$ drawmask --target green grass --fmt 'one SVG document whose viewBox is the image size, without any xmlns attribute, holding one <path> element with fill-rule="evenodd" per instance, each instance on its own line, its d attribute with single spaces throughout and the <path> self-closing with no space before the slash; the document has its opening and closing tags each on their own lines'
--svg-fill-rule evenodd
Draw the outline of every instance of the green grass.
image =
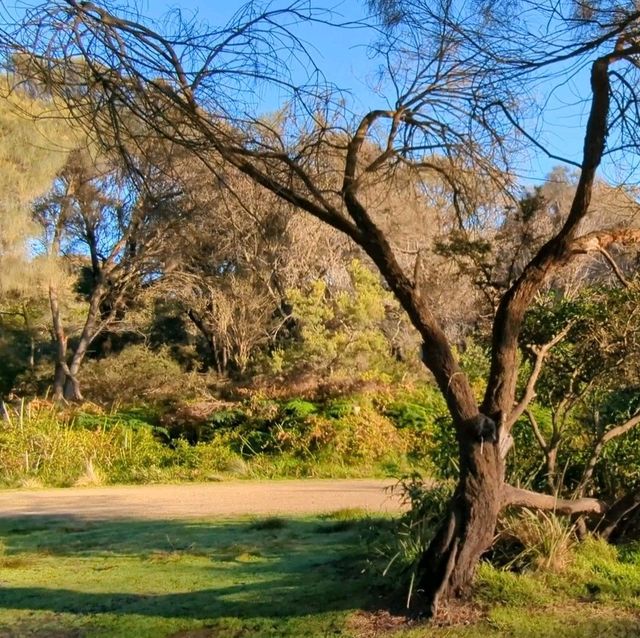
<svg viewBox="0 0 640 638">
<path fill-rule="evenodd" d="M 360 510 L 344 510 L 322 517 L 302 519 L 269 518 L 221 521 L 142 521 L 88 522 L 77 519 L 55 520 L 36 517 L 0 520 L 0 637 L 90 637 L 259 638 L 266 637 L 391 636 L 399 638 L 458 638 L 524 636 L 595 637 L 640 636 L 640 555 L 636 546 L 621 553 L 594 541 L 582 546 L 565 575 L 545 573 L 515 574 L 500 571 L 485 564 L 479 569 L 476 598 L 480 611 L 469 625 L 427 627 L 394 620 L 375 634 L 372 627 L 387 625 L 373 620 L 367 611 L 383 605 L 377 589 L 369 586 L 380 582 L 367 569 L 361 539 L 363 528 L 371 525 Z"/>
</svg>

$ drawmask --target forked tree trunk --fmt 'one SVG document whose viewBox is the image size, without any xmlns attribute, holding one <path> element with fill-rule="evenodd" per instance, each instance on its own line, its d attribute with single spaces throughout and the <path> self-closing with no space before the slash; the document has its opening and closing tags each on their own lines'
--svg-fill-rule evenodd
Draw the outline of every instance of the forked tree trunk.
<svg viewBox="0 0 640 638">
<path fill-rule="evenodd" d="M 493 541 L 498 517 L 503 503 L 504 464 L 500 456 L 498 445 L 488 442 L 481 443 L 466 436 L 459 441 L 460 477 L 447 516 L 419 563 L 420 579 L 418 583 L 417 607 L 430 617 L 436 614 L 440 599 L 445 600 L 450 596 L 463 597 L 471 584 L 479 559 L 490 547 Z"/>
<path fill-rule="evenodd" d="M 90 345 L 107 323 L 105 321 L 102 326 L 96 326 L 100 315 L 100 304 L 103 298 L 103 286 L 99 285 L 95 287 L 91 295 L 89 306 L 83 329 L 69 363 L 68 360 L 68 340 L 63 323 L 56 285 L 50 284 L 49 289 L 50 306 L 52 314 L 53 332 L 56 343 L 56 359 L 53 389 L 53 400 L 82 401 L 83 399 L 78 376 L 80 369 Z"/>
</svg>

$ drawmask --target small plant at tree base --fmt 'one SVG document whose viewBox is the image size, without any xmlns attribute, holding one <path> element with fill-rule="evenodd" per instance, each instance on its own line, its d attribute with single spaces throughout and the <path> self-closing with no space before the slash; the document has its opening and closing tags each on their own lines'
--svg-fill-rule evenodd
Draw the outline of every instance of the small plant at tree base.
<svg viewBox="0 0 640 638">
<path fill-rule="evenodd" d="M 498 529 L 494 551 L 495 562 L 502 563 L 506 568 L 518 571 L 530 570 L 561 571 L 571 562 L 573 551 L 577 543 L 576 526 L 568 517 L 560 516 L 553 512 L 535 511 L 525 508 L 516 514 L 507 514 L 501 521 Z"/>
<path fill-rule="evenodd" d="M 373 543 L 373 550 L 384 566 L 381 576 L 389 577 L 395 587 L 402 582 L 402 591 L 406 591 L 406 607 L 409 608 L 415 592 L 415 585 L 419 581 L 420 561 L 439 526 L 446 515 L 453 489 L 450 483 L 427 485 L 419 474 L 413 474 L 399 482 L 392 490 L 400 493 L 404 504 L 409 506 L 408 511 L 395 522 L 390 530 L 391 534 L 378 537 Z"/>
</svg>

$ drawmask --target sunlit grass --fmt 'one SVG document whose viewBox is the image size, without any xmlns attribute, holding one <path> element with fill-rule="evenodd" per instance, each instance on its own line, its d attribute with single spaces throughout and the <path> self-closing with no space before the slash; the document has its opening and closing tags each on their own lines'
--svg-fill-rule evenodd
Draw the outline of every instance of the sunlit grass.
<svg viewBox="0 0 640 638">
<path fill-rule="evenodd" d="M 357 510 L 341 510 L 322 517 L 298 519 L 270 518 L 217 521 L 138 521 L 96 522 L 32 518 L 0 521 L 0 636 L 180 637 L 185 638 L 288 637 L 367 636 L 459 638 L 525 636 L 593 637 L 639 635 L 640 557 L 636 547 L 620 551 L 593 540 L 578 547 L 569 566 L 562 572 L 538 570 L 521 574 L 500 570 L 484 563 L 478 572 L 472 620 L 457 621 L 455 614 L 440 627 L 406 622 L 400 617 L 381 627 L 373 611 L 386 608 L 379 575 L 372 573 L 362 540 L 363 531 L 378 524 Z"/>
</svg>

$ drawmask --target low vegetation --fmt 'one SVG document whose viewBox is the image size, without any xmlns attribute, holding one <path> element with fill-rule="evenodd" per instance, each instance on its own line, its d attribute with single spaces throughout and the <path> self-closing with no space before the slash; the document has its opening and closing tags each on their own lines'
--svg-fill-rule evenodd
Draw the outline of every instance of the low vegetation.
<svg viewBox="0 0 640 638">
<path fill-rule="evenodd" d="M 253 396 L 245 401 L 225 402 L 217 400 L 105 410 L 94 404 L 64 407 L 47 401 L 21 402 L 9 413 L 0 433 L 0 484 L 7 486 L 54 486 L 218 480 L 230 476 L 245 478 L 398 476 L 429 465 L 429 452 L 441 449 L 433 427 L 433 419 L 444 414 L 442 401 L 433 389 L 428 388 L 391 391 L 315 401 L 303 399 L 277 400 Z"/>
<path fill-rule="evenodd" d="M 75 519 L 5 519 L 0 522 L 2 585 L 0 592 L 0 634 L 10 636 L 118 636 L 203 638 L 328 636 L 417 638 L 427 631 L 420 620 L 375 610 L 388 605 L 388 593 L 396 581 L 369 560 L 369 545 L 372 535 L 388 534 L 393 522 L 368 519 L 359 511 L 340 511 L 318 518 L 196 521 L 92 522 Z M 475 602 L 454 606 L 428 630 L 428 636 L 454 638 L 525 636 L 571 637 L 632 636 L 640 632 L 640 548 L 632 545 L 618 550 L 600 541 L 591 540 L 571 549 L 571 560 L 562 572 L 549 572 L 532 566 L 519 572 L 482 562 L 475 587 Z"/>
</svg>

